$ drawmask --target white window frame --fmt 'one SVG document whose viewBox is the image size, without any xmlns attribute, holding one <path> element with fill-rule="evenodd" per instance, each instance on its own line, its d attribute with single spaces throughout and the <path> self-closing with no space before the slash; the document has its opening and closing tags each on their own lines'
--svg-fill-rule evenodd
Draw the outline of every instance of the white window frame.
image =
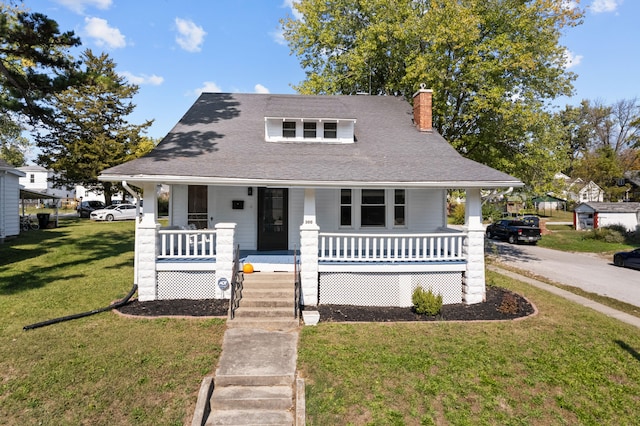
<svg viewBox="0 0 640 426">
<path fill-rule="evenodd" d="M 340 188 L 337 193 L 337 225 L 338 229 L 366 230 L 368 231 L 400 229 L 407 229 L 409 220 L 408 215 L 409 208 L 408 191 L 406 188 L 366 188 L 373 189 L 384 190 L 385 202 L 385 222 L 384 226 L 362 226 L 362 192 L 364 188 Z M 341 213 L 342 207 L 346 205 L 342 203 L 342 190 L 351 190 L 351 226 L 341 225 Z M 404 225 L 395 225 L 395 206 L 404 206 Z M 403 190 L 405 195 L 404 204 L 395 204 L 395 190 Z"/>
</svg>

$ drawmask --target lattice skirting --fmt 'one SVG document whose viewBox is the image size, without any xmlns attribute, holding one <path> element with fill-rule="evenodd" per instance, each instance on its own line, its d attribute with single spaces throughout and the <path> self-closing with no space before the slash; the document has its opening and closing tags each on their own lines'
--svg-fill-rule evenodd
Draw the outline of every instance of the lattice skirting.
<svg viewBox="0 0 640 426">
<path fill-rule="evenodd" d="M 320 273 L 319 284 L 319 303 L 362 306 L 392 306 L 405 307 L 412 306 L 411 296 L 416 287 L 421 286 L 426 290 L 430 288 L 436 294 L 440 293 L 443 297 L 443 304 L 453 304 L 462 302 L 462 272 L 397 273 Z"/>
<path fill-rule="evenodd" d="M 216 276 L 215 271 L 157 271 L 157 296 L 158 300 L 186 299 L 214 299 L 216 290 Z"/>
</svg>

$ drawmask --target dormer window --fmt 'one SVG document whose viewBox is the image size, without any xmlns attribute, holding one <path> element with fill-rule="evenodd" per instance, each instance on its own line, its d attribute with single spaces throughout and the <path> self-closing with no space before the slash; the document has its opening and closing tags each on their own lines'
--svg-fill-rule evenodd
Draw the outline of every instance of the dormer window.
<svg viewBox="0 0 640 426">
<path fill-rule="evenodd" d="M 317 118 L 301 118 L 265 117 L 265 140 L 269 142 L 276 142 L 293 143 L 297 142 L 308 143 L 316 143 L 347 144 L 355 142 L 355 119 Z"/>
<path fill-rule="evenodd" d="M 335 122 L 325 122 L 324 125 L 324 139 L 336 139 L 337 137 L 337 123 Z"/>
<path fill-rule="evenodd" d="M 304 122 L 303 125 L 303 137 L 306 138 L 315 138 L 318 136 L 316 135 L 317 123 L 315 122 Z"/>
<path fill-rule="evenodd" d="M 295 138 L 296 136 L 296 122 L 294 121 L 283 121 L 282 124 L 282 136 L 285 138 Z"/>
</svg>

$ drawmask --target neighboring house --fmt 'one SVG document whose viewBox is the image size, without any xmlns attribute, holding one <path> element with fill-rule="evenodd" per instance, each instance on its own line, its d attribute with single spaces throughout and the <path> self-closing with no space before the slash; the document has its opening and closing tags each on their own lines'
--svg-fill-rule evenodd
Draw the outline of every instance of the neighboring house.
<svg viewBox="0 0 640 426">
<path fill-rule="evenodd" d="M 629 188 L 625 194 L 625 201 L 640 201 L 640 170 L 633 170 L 624 173 L 625 183 L 629 185 Z"/>
<path fill-rule="evenodd" d="M 485 299 L 484 236 L 481 208 L 481 189 L 522 187 L 518 179 L 460 156 L 432 127 L 432 91 L 422 89 L 415 95 L 413 108 L 404 100 L 390 96 L 321 96 L 203 93 L 161 143 L 146 156 L 103 171 L 98 179 L 144 188 L 144 212 L 137 223 L 135 280 L 140 300 L 228 297 L 235 249 L 258 270 L 293 270 L 293 264 L 280 264 L 283 258 L 292 262 L 291 250 L 298 250 L 304 305 L 335 304 L 383 306 L 411 306 L 411 293 L 418 285 L 443 295 L 444 303 L 479 303 Z M 447 228 L 447 189 L 465 190 L 466 223 L 462 230 Z M 156 210 L 159 185 L 170 186 L 169 225 L 161 228 Z"/>
<path fill-rule="evenodd" d="M 636 231 L 640 225 L 640 203 L 636 202 L 617 202 L 613 203 L 605 202 L 592 202 L 579 204 L 574 210 L 574 226 L 576 230 L 582 230 L 595 229 L 613 225 L 622 225 L 629 231 Z"/>
<path fill-rule="evenodd" d="M 19 211 L 20 191 L 19 179 L 23 177 L 24 173 L 4 161 L 0 158 L 0 242 L 4 242 L 5 238 L 20 234 L 20 215 Z"/>
<path fill-rule="evenodd" d="M 563 183 L 564 188 L 561 192 L 561 198 L 579 203 L 588 202 L 603 202 L 604 198 L 604 190 L 592 181 L 586 182 L 580 178 L 572 178 L 562 173 L 556 173 L 555 178 Z"/>
<path fill-rule="evenodd" d="M 43 167 L 34 165 L 26 166 L 18 168 L 26 175 L 20 178 L 20 185 L 26 190 L 34 192 L 53 196 L 56 199 L 62 199 L 63 203 L 68 202 L 72 202 L 75 198 L 75 190 L 69 190 L 65 188 L 54 188 L 51 179 L 54 174 L 54 172 Z M 39 200 L 35 199 L 33 200 L 39 203 Z"/>
<path fill-rule="evenodd" d="M 555 210 L 566 210 L 566 205 L 567 201 L 563 199 L 556 197 L 552 195 L 545 195 L 531 199 L 537 212 L 544 212 L 548 211 L 551 212 Z"/>
</svg>

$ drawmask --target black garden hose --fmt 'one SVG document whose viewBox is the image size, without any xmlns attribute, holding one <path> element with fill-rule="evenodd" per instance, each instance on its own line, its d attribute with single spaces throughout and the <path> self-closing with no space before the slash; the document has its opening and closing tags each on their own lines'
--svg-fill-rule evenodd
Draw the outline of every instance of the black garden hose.
<svg viewBox="0 0 640 426">
<path fill-rule="evenodd" d="M 112 304 L 106 307 L 82 313 L 70 315 L 49 320 L 22 327 L 24 331 L 30 330 L 66 321 L 80 318 L 92 315 L 114 309 L 122 306 L 128 303 L 129 300 L 134 294 L 137 290 L 137 286 L 135 283 L 127 296 L 123 299 Z"/>
</svg>

